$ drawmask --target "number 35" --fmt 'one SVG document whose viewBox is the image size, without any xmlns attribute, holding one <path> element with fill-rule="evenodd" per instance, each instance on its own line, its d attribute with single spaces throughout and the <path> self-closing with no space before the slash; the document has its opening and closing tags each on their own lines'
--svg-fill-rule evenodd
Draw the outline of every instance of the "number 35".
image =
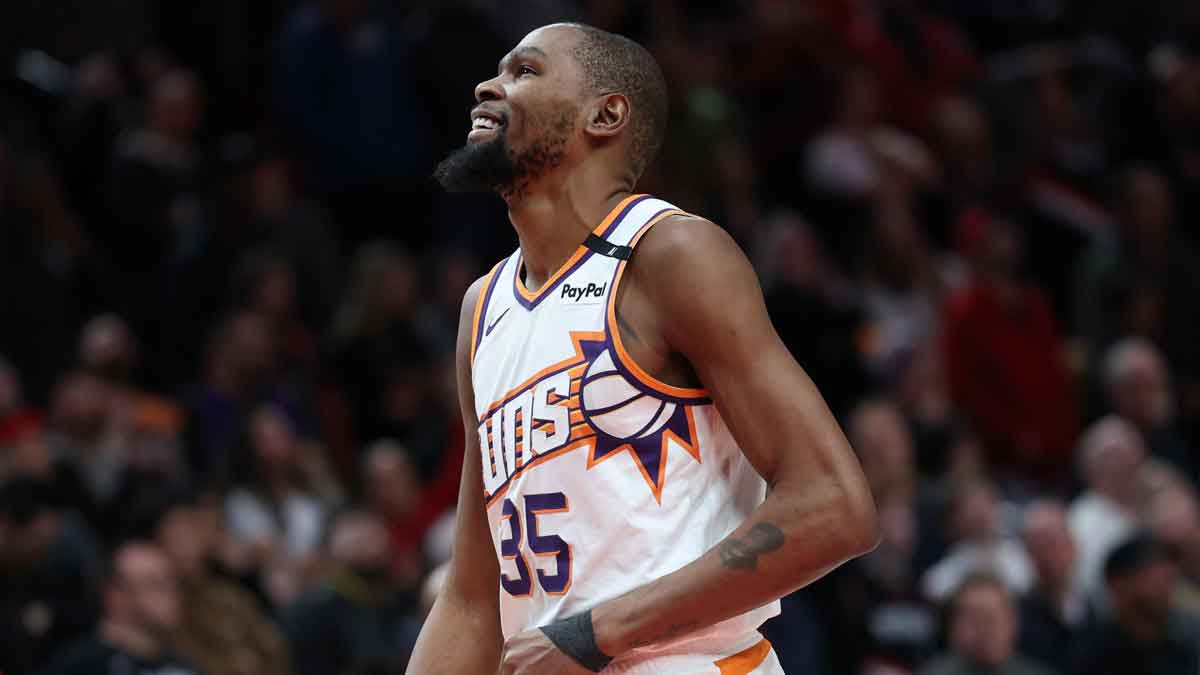
<svg viewBox="0 0 1200 675">
<path fill-rule="evenodd" d="M 569 510 L 569 502 L 563 492 L 525 495 L 524 499 L 525 523 L 529 550 L 539 557 L 555 557 L 556 573 L 548 574 L 540 568 L 536 568 L 538 582 L 545 593 L 552 595 L 563 595 L 571 586 L 571 546 L 557 535 L 543 535 L 538 532 L 538 515 L 564 513 Z M 532 591 L 532 577 L 520 545 L 522 537 L 522 522 L 520 510 L 511 499 L 505 499 L 502 506 L 501 517 L 508 522 L 512 535 L 501 541 L 500 553 L 503 559 L 514 561 L 518 577 L 512 578 L 501 571 L 501 584 L 505 591 L 515 597 L 529 596 Z"/>
</svg>

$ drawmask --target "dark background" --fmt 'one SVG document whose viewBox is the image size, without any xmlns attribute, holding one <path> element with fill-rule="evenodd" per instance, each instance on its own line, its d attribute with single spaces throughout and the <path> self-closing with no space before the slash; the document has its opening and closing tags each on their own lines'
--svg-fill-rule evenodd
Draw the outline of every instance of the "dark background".
<svg viewBox="0 0 1200 675">
<path fill-rule="evenodd" d="M 756 265 L 776 328 L 844 424 L 884 513 L 881 550 L 786 599 L 784 615 L 765 627 L 790 673 L 913 673 L 944 649 L 966 658 L 928 570 L 998 570 L 1024 620 L 1055 559 L 1070 570 L 1070 595 L 1095 608 L 1093 619 L 1068 622 L 1061 653 L 1122 616 L 1097 569 L 1120 538 L 1145 527 L 1172 552 L 1172 610 L 1190 618 L 1193 577 L 1199 580 L 1200 327 L 1196 218 L 1200 213 L 1200 3 L 1162 0 L 863 0 L 428 2 L 341 0 L 7 2 L 0 9 L 0 568 L 0 667 L 6 675 L 35 673 L 74 648 L 130 650 L 110 627 L 124 624 L 157 637 L 136 671 L 176 658 L 212 673 L 400 673 L 448 549 L 463 447 L 451 369 L 459 303 L 467 285 L 517 244 L 498 198 L 440 194 L 429 177 L 433 164 L 464 140 L 473 87 L 529 29 L 555 20 L 583 20 L 641 41 L 659 58 L 671 90 L 671 125 L 663 153 L 639 186 L 728 228 Z M 184 618 L 156 624 L 140 614 L 110 554 L 131 539 L 165 550 Z M 1045 498 L 1069 534 L 1043 546 L 1030 540 L 1026 504 Z M 241 616 L 240 629 L 209 635 L 220 616 Z M 1006 645 L 1005 632 L 981 628 L 982 641 Z M 1023 636 L 1015 649 L 1051 661 Z M 386 543 L 387 574 L 370 569 Z"/>
</svg>

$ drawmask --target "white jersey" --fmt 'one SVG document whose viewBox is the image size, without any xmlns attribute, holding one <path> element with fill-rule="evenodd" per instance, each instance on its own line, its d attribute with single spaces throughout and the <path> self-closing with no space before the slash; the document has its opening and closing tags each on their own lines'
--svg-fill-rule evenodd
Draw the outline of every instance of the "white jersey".
<svg viewBox="0 0 1200 675">
<path fill-rule="evenodd" d="M 535 293 L 523 286 L 521 251 L 497 264 L 486 279 L 475 309 L 471 345 L 471 372 L 478 423 L 486 509 L 501 572 L 500 604 L 503 633 L 506 637 L 586 610 L 672 572 L 699 558 L 740 525 L 765 498 L 766 485 L 742 454 L 705 390 L 672 386 L 655 379 L 636 364 L 623 347 L 614 314 L 618 284 L 639 237 L 666 216 L 684 213 L 664 201 L 636 194 L 622 201 L 598 226 L 589 240 Z M 614 662 L 606 672 L 777 672 L 765 669 L 775 658 L 755 629 L 780 611 L 777 601 L 671 642 L 646 647 Z M 670 667 L 670 660 L 698 654 L 708 669 Z M 750 666 L 732 671 L 714 662 L 737 657 Z M 763 652 L 757 662 L 741 653 Z"/>
</svg>

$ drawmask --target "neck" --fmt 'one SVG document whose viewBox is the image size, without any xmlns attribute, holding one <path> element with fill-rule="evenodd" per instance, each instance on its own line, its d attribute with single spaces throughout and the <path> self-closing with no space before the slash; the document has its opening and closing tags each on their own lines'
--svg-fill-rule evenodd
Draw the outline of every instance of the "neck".
<svg viewBox="0 0 1200 675">
<path fill-rule="evenodd" d="M 632 192 L 632 183 L 623 180 L 591 179 L 585 174 L 581 177 L 549 188 L 533 187 L 508 199 L 509 218 L 517 231 L 526 275 L 525 285 L 532 290 L 539 288 L 569 258 L 606 214 Z"/>
</svg>

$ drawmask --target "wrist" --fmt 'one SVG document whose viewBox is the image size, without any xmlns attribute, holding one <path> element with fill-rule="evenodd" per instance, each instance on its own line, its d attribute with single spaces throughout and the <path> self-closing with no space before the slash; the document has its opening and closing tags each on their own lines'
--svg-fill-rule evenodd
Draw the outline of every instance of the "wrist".
<svg viewBox="0 0 1200 675">
<path fill-rule="evenodd" d="M 611 601 L 595 606 L 591 612 L 593 631 L 598 648 L 606 654 L 615 657 L 628 650 L 623 628 L 626 626 L 620 621 L 616 620 Z"/>
<path fill-rule="evenodd" d="M 587 669 L 593 672 L 601 672 L 612 660 L 612 656 L 599 648 L 596 641 L 592 619 L 592 610 L 563 619 L 542 627 L 541 631 L 559 650 Z"/>
</svg>

